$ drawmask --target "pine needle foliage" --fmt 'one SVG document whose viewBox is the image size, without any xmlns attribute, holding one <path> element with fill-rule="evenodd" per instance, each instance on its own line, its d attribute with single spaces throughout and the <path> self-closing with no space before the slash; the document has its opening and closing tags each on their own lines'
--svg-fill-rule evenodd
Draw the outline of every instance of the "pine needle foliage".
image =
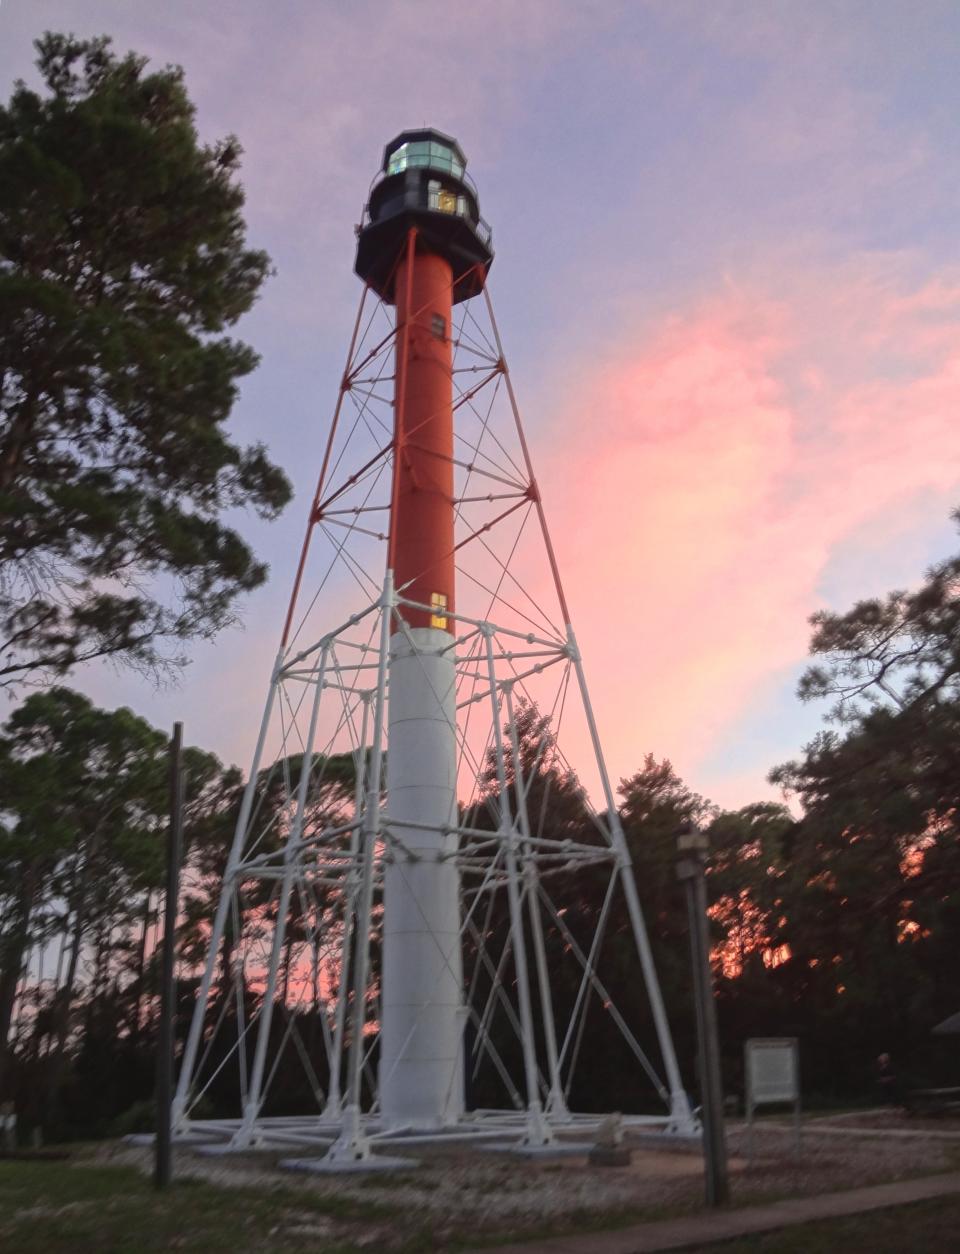
<svg viewBox="0 0 960 1254">
<path fill-rule="evenodd" d="M 269 520 L 291 496 L 288 481 L 260 445 L 239 447 L 224 430 L 242 379 L 259 361 L 254 351 L 225 332 L 252 306 L 271 267 L 268 256 L 245 243 L 244 191 L 237 178 L 241 149 L 235 138 L 201 144 L 180 68 L 149 69 L 140 55 L 116 56 L 107 37 L 84 40 L 48 33 L 36 42 L 43 94 L 20 82 L 0 114 L 0 685 L 63 676 L 80 662 L 105 655 L 153 674 L 182 663 L 185 641 L 214 634 L 233 619 L 237 597 L 264 582 L 266 569 L 224 517 L 243 505 Z"/>
</svg>

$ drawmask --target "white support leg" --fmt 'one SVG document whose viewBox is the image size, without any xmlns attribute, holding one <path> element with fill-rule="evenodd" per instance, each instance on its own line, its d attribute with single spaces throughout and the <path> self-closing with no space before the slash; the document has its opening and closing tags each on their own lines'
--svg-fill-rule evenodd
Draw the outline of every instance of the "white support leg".
<svg viewBox="0 0 960 1254">
<path fill-rule="evenodd" d="M 287 917 L 298 855 L 302 837 L 308 787 L 313 768 L 314 743 L 325 674 L 328 649 L 323 648 L 316 680 L 308 734 L 301 761 L 294 821 L 284 849 L 284 867 L 266 984 L 261 1005 L 251 1077 L 241 1124 L 232 1141 L 232 1148 L 245 1148 L 256 1141 L 256 1125 L 263 1098 L 262 1085 L 273 1013 L 280 959 L 286 933 Z"/>
<path fill-rule="evenodd" d="M 671 1131 L 682 1134 L 693 1134 L 697 1128 L 681 1078 L 647 932 L 637 891 L 634 873 L 602 751 L 579 651 L 572 627 L 568 625 L 568 646 L 576 673 L 590 736 L 602 783 L 614 846 L 619 856 L 618 866 L 634 937 L 644 977 L 665 1070 L 670 1097 Z"/>
<path fill-rule="evenodd" d="M 381 629 L 371 759 L 360 844 L 362 866 L 355 932 L 354 991 L 351 1025 L 352 1032 L 348 1062 L 347 1090 L 341 1134 L 324 1159 L 331 1164 L 358 1162 L 370 1158 L 370 1147 L 361 1124 L 361 1103 L 371 918 L 372 911 L 375 851 L 381 832 L 381 784 L 390 628 L 394 607 L 392 570 L 386 573 L 381 601 Z"/>
<path fill-rule="evenodd" d="M 249 776 L 246 784 L 212 929 L 207 958 L 182 1059 L 176 1092 L 172 1103 L 171 1124 L 175 1132 L 186 1132 L 188 1120 L 188 1104 L 212 980 L 234 888 L 234 878 L 245 840 L 254 798 L 258 773 L 278 687 L 283 655 L 282 649 L 276 658 Z"/>
<path fill-rule="evenodd" d="M 359 880 L 356 870 L 360 831 L 364 812 L 366 749 L 370 703 L 373 693 L 364 694 L 360 739 L 355 762 L 354 826 L 350 836 L 350 860 L 344 892 L 343 934 L 340 947 L 339 981 L 330 1062 L 330 1077 L 324 1117 L 331 1120 L 341 1118 L 342 1112 L 341 1072 L 345 1023 L 350 986 L 350 968 Z"/>
<path fill-rule="evenodd" d="M 569 1118 L 560 1075 L 553 1003 L 546 958 L 538 889 L 539 873 L 531 854 L 530 841 L 531 832 L 527 802 L 527 786 L 522 777 L 520 749 L 512 695 L 513 684 L 507 681 L 503 685 L 514 766 L 514 783 L 521 829 L 524 839 L 524 863 L 523 872 L 533 941 L 548 1067 L 549 1089 L 546 1106 L 547 1116 L 562 1121 Z"/>
<path fill-rule="evenodd" d="M 534 1029 L 517 860 L 517 834 L 511 819 L 503 742 L 497 698 L 497 681 L 491 630 L 488 626 L 484 631 L 486 639 L 487 664 L 492 710 L 492 723 L 500 803 L 500 834 L 506 850 L 507 888 L 516 970 L 525 1076 L 527 1128 L 524 1143 L 529 1146 L 539 1147 L 553 1144 L 554 1137 L 544 1116 L 539 1094 L 539 1082 L 536 1058 Z"/>
</svg>

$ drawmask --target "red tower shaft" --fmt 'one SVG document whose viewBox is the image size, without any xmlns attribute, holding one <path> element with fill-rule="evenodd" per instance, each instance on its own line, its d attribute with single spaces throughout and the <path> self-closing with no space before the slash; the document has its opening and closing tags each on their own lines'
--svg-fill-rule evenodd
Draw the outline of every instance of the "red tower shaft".
<svg viewBox="0 0 960 1254">
<path fill-rule="evenodd" d="M 391 541 L 395 586 L 402 596 L 431 607 L 430 611 L 404 607 L 399 611 L 410 626 L 451 629 L 455 587 L 452 348 L 450 333 L 453 297 L 453 274 L 450 262 L 433 252 L 416 248 L 412 233 L 395 278 L 398 335 L 396 367 L 395 442 L 396 467 L 391 525 Z"/>
</svg>

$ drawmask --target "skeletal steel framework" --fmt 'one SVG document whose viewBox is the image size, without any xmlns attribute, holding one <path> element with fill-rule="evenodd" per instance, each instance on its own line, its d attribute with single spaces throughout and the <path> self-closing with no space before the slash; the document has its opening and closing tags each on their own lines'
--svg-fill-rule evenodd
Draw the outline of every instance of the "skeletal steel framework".
<svg viewBox="0 0 960 1254">
<path fill-rule="evenodd" d="M 462 1086 L 484 1063 L 500 1078 L 505 1109 L 462 1111 L 462 1096 L 445 1128 L 400 1126 L 383 1118 L 374 1063 L 381 1015 L 377 941 L 385 875 L 407 875 L 417 862 L 415 824 L 394 821 L 386 797 L 390 766 L 387 740 L 391 634 L 411 631 L 398 611 L 407 606 L 433 612 L 394 586 L 388 546 L 396 445 L 392 408 L 398 345 L 406 328 L 367 286 L 361 298 L 283 634 L 227 867 L 179 1076 L 174 1115 L 178 1135 L 218 1138 L 225 1150 L 264 1144 L 323 1149 L 330 1164 L 365 1158 L 373 1146 L 454 1134 L 507 1139 L 532 1148 L 551 1146 L 559 1133 L 591 1121 L 570 1113 L 569 1098 L 588 1014 L 608 1015 L 664 1102 L 663 1127 L 688 1134 L 697 1128 L 680 1077 L 636 887 L 524 431 L 487 289 L 456 306 L 452 327 L 455 433 L 457 608 L 451 633 L 459 806 L 443 829 L 437 860 L 455 866 L 461 884 L 460 940 L 470 960 L 461 1012 L 464 1057 L 450 1084 Z M 665 1074 L 661 1079 L 603 980 L 602 954 L 606 928 L 617 894 L 623 895 Z M 550 787 L 570 774 L 562 746 L 570 728 L 592 753 L 603 809 L 579 794 L 590 819 L 589 831 L 551 831 Z M 589 934 L 577 934 L 551 896 L 551 884 L 589 870 L 607 874 L 605 893 Z M 312 1114 L 269 1114 L 272 1090 L 290 1067 L 301 1067 L 316 1100 Z M 231 1070 L 237 1076 L 238 1118 L 201 1121 L 202 1097 Z M 551 966 L 558 954 L 576 970 L 576 995 L 560 1009 L 551 987 Z M 305 1040 L 297 1021 L 305 1007 L 315 1012 L 320 1040 Z M 533 746 L 519 743 L 524 725 L 537 731 Z M 516 1075 L 505 1053 L 521 1058 Z M 490 925 L 498 909 L 507 926 Z"/>
</svg>

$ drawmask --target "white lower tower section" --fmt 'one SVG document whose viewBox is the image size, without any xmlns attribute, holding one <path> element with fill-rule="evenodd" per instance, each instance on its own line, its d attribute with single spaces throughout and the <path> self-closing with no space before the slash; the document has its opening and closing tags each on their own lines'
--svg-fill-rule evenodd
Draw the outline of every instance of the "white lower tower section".
<svg viewBox="0 0 960 1254">
<path fill-rule="evenodd" d="M 422 626 L 393 635 L 390 646 L 387 775 L 388 848 L 384 876 L 383 965 L 379 1085 L 382 1118 L 389 1127 L 437 1128 L 457 1121 L 464 1109 L 462 1052 L 464 1023 L 460 929 L 459 874 L 454 859 L 458 836 L 445 830 L 457 823 L 456 794 L 457 761 L 454 638 L 447 631 Z"/>
</svg>

